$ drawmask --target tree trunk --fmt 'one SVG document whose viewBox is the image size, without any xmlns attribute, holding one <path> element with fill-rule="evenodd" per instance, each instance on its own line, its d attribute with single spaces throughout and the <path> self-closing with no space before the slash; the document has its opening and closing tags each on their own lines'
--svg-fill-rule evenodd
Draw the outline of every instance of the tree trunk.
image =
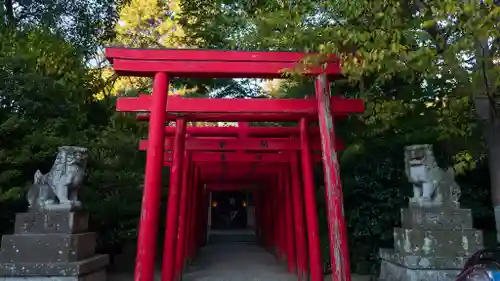
<svg viewBox="0 0 500 281">
<path fill-rule="evenodd" d="M 4 1 L 5 9 L 3 12 L 4 12 L 5 18 L 3 18 L 7 21 L 7 25 L 11 27 L 14 27 L 15 25 L 15 18 L 14 14 L 13 1 L 11 0 L 6 0 Z"/>
<path fill-rule="evenodd" d="M 487 148 L 487 154 L 489 167 L 491 190 L 492 205 L 494 209 L 495 221 L 496 225 L 497 237 L 497 242 L 500 242 L 500 118 L 496 117 L 491 121 L 484 124 L 484 135 L 485 141 Z"/>
</svg>

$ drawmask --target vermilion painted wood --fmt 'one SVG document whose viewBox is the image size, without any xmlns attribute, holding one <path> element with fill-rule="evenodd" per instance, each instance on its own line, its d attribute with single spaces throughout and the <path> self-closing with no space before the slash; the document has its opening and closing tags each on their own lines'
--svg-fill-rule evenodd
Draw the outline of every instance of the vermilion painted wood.
<svg viewBox="0 0 500 281">
<path fill-rule="evenodd" d="M 203 226 L 201 239 L 200 243 L 201 242 L 200 246 L 205 246 L 207 242 L 208 221 L 208 212 L 210 204 L 211 204 L 210 199 L 209 193 L 205 188 L 203 191 L 203 205 L 205 206 L 202 211 L 201 224 Z"/>
<path fill-rule="evenodd" d="M 233 174 L 235 173 L 221 174 L 214 174 L 216 173 L 211 174 L 203 173 L 200 177 L 203 182 L 210 183 L 218 183 L 226 181 L 238 181 L 238 180 L 246 182 L 253 182 L 257 183 L 258 182 L 269 181 L 276 173 L 263 173 L 266 171 L 256 172 L 252 174 L 247 171 L 246 173 L 241 173 Z M 262 179 L 259 181 L 255 180 L 256 177 L 260 177 Z"/>
<path fill-rule="evenodd" d="M 256 154 L 258 153 L 235 152 L 216 152 L 195 151 L 193 154 L 193 162 L 220 162 L 224 161 L 231 162 L 272 162 L 272 163 L 276 162 L 287 163 L 290 161 L 290 157 L 288 153 L 264 153 Z"/>
<path fill-rule="evenodd" d="M 187 115 L 196 113 L 211 114 L 220 114 L 224 115 L 235 114 L 241 115 L 248 114 L 272 114 L 289 115 L 294 114 L 297 121 L 302 117 L 317 118 L 318 111 L 317 104 L 317 100 L 313 98 L 303 99 L 221 99 L 199 98 L 183 98 L 179 96 L 171 96 L 167 105 L 167 112 L 175 116 L 181 115 Z M 121 97 L 117 99 L 116 110 L 123 112 L 149 112 L 151 108 L 151 96 L 142 94 L 138 97 Z M 336 96 L 331 98 L 331 105 L 333 114 L 338 115 L 344 115 L 352 113 L 360 113 L 364 111 L 364 104 L 362 100 L 358 99 L 349 99 Z"/>
<path fill-rule="evenodd" d="M 189 135 L 193 137 L 201 137 L 205 136 L 216 137 L 239 137 L 239 133 L 244 133 L 248 137 L 263 137 L 261 138 L 270 137 L 287 137 L 295 135 L 297 136 L 301 133 L 298 127 L 250 127 L 244 130 L 239 127 L 213 127 L 187 127 L 185 132 Z M 309 129 L 309 135 L 319 137 L 319 127 L 314 127 Z M 165 134 L 168 136 L 173 136 L 175 133 L 175 127 L 165 127 Z"/>
<path fill-rule="evenodd" d="M 240 150 L 256 152 L 260 152 L 293 151 L 300 150 L 300 141 L 287 138 L 250 138 L 243 140 L 234 138 L 214 137 L 188 137 L 186 140 L 185 149 L 196 151 L 233 151 Z M 321 149 L 320 139 L 316 138 L 311 140 L 311 149 L 317 151 Z M 168 137 L 165 140 L 165 150 L 172 150 L 173 139 Z M 139 145 L 139 150 L 147 150 L 148 146 L 148 140 L 140 140 Z M 341 151 L 344 147 L 343 141 L 339 138 L 336 149 Z"/>
<path fill-rule="evenodd" d="M 165 110 L 167 99 L 167 93 L 169 81 L 166 73 L 157 73 L 154 80 L 153 95 L 150 124 L 149 129 L 150 148 L 147 152 L 144 186 L 139 227 L 137 246 L 138 247 L 134 272 L 134 281 L 150 281 L 154 279 L 155 256 L 157 245 L 157 238 L 159 215 L 161 188 L 161 173 L 163 165 L 164 147 L 164 130 Z"/>
<path fill-rule="evenodd" d="M 183 165 L 181 190 L 178 221 L 177 240 L 175 244 L 175 280 L 180 280 L 182 273 L 184 261 L 185 259 L 184 252 L 187 224 L 187 210 L 188 206 L 192 207 L 188 200 L 190 192 L 190 180 L 192 179 L 191 170 L 191 165 L 188 152 L 184 150 Z"/>
<path fill-rule="evenodd" d="M 105 54 L 106 58 L 112 62 L 116 58 L 122 59 L 143 60 L 174 61 L 211 61 L 220 62 L 231 61 L 238 62 L 243 61 L 264 62 L 297 62 L 303 60 L 306 55 L 314 55 L 314 53 L 286 52 L 251 51 L 237 51 L 225 50 L 203 49 L 142 49 L 132 48 L 110 47 L 106 47 Z M 328 61 L 333 62 L 337 59 L 333 55 L 328 58 Z"/>
<path fill-rule="evenodd" d="M 285 208 L 284 209 L 285 200 L 283 200 L 284 196 L 283 191 L 283 187 L 278 180 L 277 176 L 275 179 L 275 184 L 278 188 L 276 189 L 275 198 L 276 206 L 275 211 L 277 215 L 278 220 L 276 224 L 277 228 L 277 237 L 278 255 L 283 262 L 286 262 L 287 257 L 286 246 L 286 239 L 285 234 L 286 236 L 284 212 Z"/>
<path fill-rule="evenodd" d="M 276 240 L 277 242 L 276 235 L 277 237 L 276 228 L 277 222 L 279 218 L 278 219 L 277 213 L 273 212 L 276 208 L 275 203 L 275 198 L 276 186 L 274 182 L 269 185 L 274 187 L 273 188 L 268 190 L 266 190 L 267 204 L 268 204 L 266 216 L 268 218 L 269 238 L 269 251 L 274 254 L 277 255 L 277 245 Z"/>
<path fill-rule="evenodd" d="M 175 118 L 182 117 L 189 121 L 204 122 L 237 122 L 241 121 L 252 122 L 297 122 L 297 114 L 291 114 L 283 113 L 281 114 L 277 113 L 263 114 L 249 114 L 251 113 L 239 114 L 236 113 L 232 114 L 227 114 L 221 113 L 217 114 L 213 113 L 208 114 L 204 113 L 196 113 L 177 115 L 167 113 L 165 121 L 175 121 Z M 136 119 L 140 121 L 145 121 L 149 120 L 149 115 L 145 114 L 137 114 Z M 339 115 L 335 120 L 341 120 L 346 117 L 343 115 Z"/>
<path fill-rule="evenodd" d="M 302 150 L 301 151 L 303 183 L 304 185 L 304 192 L 305 208 L 307 232 L 309 250 L 310 278 L 311 281 L 323 281 L 323 270 L 321 256 L 317 210 L 316 199 L 316 191 L 313 172 L 310 145 L 307 132 L 308 124 L 307 119 L 302 119 L 300 122 Z"/>
<path fill-rule="evenodd" d="M 190 183 L 190 187 L 189 204 L 191 205 L 188 209 L 188 220 L 187 218 L 188 223 L 187 236 L 185 240 L 184 250 L 184 254 L 186 258 L 186 262 L 187 262 L 193 258 L 191 254 L 192 252 L 191 248 L 193 243 L 194 237 L 193 233 L 195 229 L 196 216 L 197 208 L 199 207 L 197 203 L 197 194 L 199 185 L 198 182 L 198 172 L 197 168 L 193 165 L 191 165 L 192 173 L 193 177 Z M 185 263 L 182 268 L 184 268 L 188 265 Z"/>
<path fill-rule="evenodd" d="M 260 78 L 265 79 L 286 78 L 285 73 L 299 66 L 296 62 L 268 62 L 264 64 L 259 62 L 225 62 L 222 64 L 219 62 L 195 61 L 171 61 L 167 62 L 146 60 L 113 59 L 113 68 L 118 75 L 127 76 L 151 77 L 157 72 L 167 72 L 171 77 L 182 78 Z M 315 76 L 321 73 L 321 69 L 317 67 L 312 67 L 306 71 L 301 73 L 306 76 Z M 326 69 L 333 76 L 340 76 L 340 66 L 332 64 Z M 237 68 L 242 70 L 235 72 Z"/>
<path fill-rule="evenodd" d="M 160 71 L 168 73 L 174 77 L 219 78 L 283 78 L 283 70 L 296 68 L 298 63 L 308 54 L 276 52 L 248 52 L 205 50 L 169 50 L 165 49 L 159 50 L 150 49 L 146 50 L 115 48 L 106 48 L 106 56 L 113 65 L 114 70 L 121 75 L 136 76 L 151 76 Z M 340 62 L 332 56 L 329 60 L 329 66 L 326 71 L 330 75 L 340 75 Z M 317 75 L 321 73 L 322 69 L 318 67 L 310 67 L 303 71 L 304 75 Z"/>
<path fill-rule="evenodd" d="M 305 228 L 303 194 L 302 182 L 300 177 L 300 173 L 298 152 L 294 152 L 291 157 L 290 167 L 291 171 L 291 183 L 292 193 L 293 209 L 295 233 L 295 240 L 297 260 L 297 269 L 298 281 L 307 281 L 308 265 L 308 256 L 307 249 Z"/>
<path fill-rule="evenodd" d="M 295 240 L 294 229 L 295 231 L 294 222 L 293 203 L 291 194 L 290 177 L 290 170 L 286 168 L 281 175 L 284 192 L 284 200 L 285 206 L 284 210 L 285 214 L 286 232 L 286 237 L 288 260 L 288 271 L 291 273 L 297 273 L 297 263 L 296 265 L 297 258 L 295 248 Z"/>
<path fill-rule="evenodd" d="M 253 173 L 248 170 L 239 172 L 223 174 L 218 174 L 214 172 L 212 173 L 206 172 L 203 169 L 203 173 L 200 175 L 200 179 L 204 182 L 209 183 L 218 183 L 226 181 L 234 181 L 255 182 L 259 182 L 255 180 L 257 176 L 261 178 L 260 182 L 265 182 L 268 181 L 274 177 L 276 173 L 274 172 L 266 172 L 265 170 L 255 171 Z"/>
<path fill-rule="evenodd" d="M 349 256 L 347 241 L 347 231 L 344 217 L 342 187 L 341 186 L 339 165 L 337 155 L 335 149 L 335 133 L 332 115 L 330 111 L 330 87 L 326 75 L 322 75 L 317 77 L 315 82 L 316 94 L 318 101 L 319 125 L 321 134 L 326 198 L 327 213 L 332 271 L 332 279 L 335 281 L 351 281 L 350 271 Z"/>
<path fill-rule="evenodd" d="M 215 184 L 212 184 L 210 188 L 208 188 L 206 189 L 213 192 L 230 191 L 239 191 L 256 189 L 257 188 L 256 185 L 253 187 L 244 189 L 237 185 L 230 186 L 226 185 L 222 186 L 219 186 Z"/>
<path fill-rule="evenodd" d="M 226 182 L 214 183 L 207 183 L 207 187 L 206 185 L 207 190 L 212 191 L 228 191 L 233 190 L 237 191 L 246 190 L 253 190 L 259 188 L 259 181 L 255 181 L 253 184 L 249 182 L 245 181 L 241 181 L 239 182 L 234 182 L 230 183 Z"/>
<path fill-rule="evenodd" d="M 176 133 L 174 147 L 174 158 L 170 173 L 170 178 L 169 193 L 167 207 L 166 222 L 165 239 L 163 252 L 162 269 L 162 281 L 170 281 L 174 280 L 175 270 L 175 254 L 178 225 L 179 207 L 182 178 L 183 157 L 184 151 L 185 125 L 185 120 L 179 118 L 176 123 L 177 132 Z"/>
<path fill-rule="evenodd" d="M 247 113 L 243 114 L 233 113 L 235 114 L 213 113 L 208 114 L 206 113 L 196 113 L 177 115 L 167 113 L 165 121 L 173 121 L 180 116 L 184 118 L 189 121 L 206 122 L 237 122 L 241 121 L 254 122 L 293 122 L 297 121 L 297 114 L 291 114 L 283 113 L 281 114 L 277 113 L 263 114 L 251 114 Z M 136 119 L 140 121 L 145 121 L 149 120 L 149 115 L 145 114 L 137 114 Z M 344 116 L 340 116 L 335 120 L 341 120 Z"/>
<path fill-rule="evenodd" d="M 289 163 L 290 161 L 289 153 L 285 152 L 273 153 L 262 153 L 258 154 L 243 152 L 215 152 L 197 151 L 193 151 L 192 155 L 193 162 L 200 163 L 207 162 L 211 162 L 215 164 L 219 164 L 223 162 L 240 163 L 250 163 L 254 162 L 265 163 Z M 172 151 L 166 151 L 164 157 L 165 161 L 163 166 L 171 166 L 172 160 Z M 315 152 L 312 156 L 313 162 L 317 163 L 322 161 L 322 157 L 319 152 Z"/>
</svg>

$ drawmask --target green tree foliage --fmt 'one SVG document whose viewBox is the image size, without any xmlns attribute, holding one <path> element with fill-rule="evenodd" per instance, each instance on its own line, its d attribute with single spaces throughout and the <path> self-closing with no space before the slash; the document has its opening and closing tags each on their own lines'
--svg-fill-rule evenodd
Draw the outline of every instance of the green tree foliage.
<svg viewBox="0 0 500 281">
<path fill-rule="evenodd" d="M 46 173 L 51 167 L 58 145 L 80 145 L 89 148 L 88 177 L 82 192 L 83 200 L 92 215 L 92 228 L 100 233 L 100 250 L 112 253 L 123 243 L 134 238 L 141 197 L 140 185 L 143 178 L 144 154 L 136 150 L 138 139 L 146 134 L 146 128 L 136 122 L 134 116 L 115 113 L 115 99 L 106 95 L 99 100 L 95 100 L 95 95 L 103 90 L 104 80 L 88 67 L 90 60 L 107 37 L 98 32 L 105 32 L 108 27 L 101 22 L 113 23 L 116 16 L 116 9 L 120 3 L 104 4 L 105 11 L 99 10 L 99 3 L 74 3 L 71 7 L 61 6 L 65 3 L 47 1 L 36 10 L 35 1 L 13 6 L 20 9 L 11 14 L 10 1 L 0 6 L 7 9 L 5 25 L 0 25 L 0 78 L 0 193 L 0 234 L 10 230 L 15 212 L 24 211 L 26 204 L 24 198 L 25 188 L 32 180 L 34 172 L 39 169 Z M 79 16 L 62 27 L 58 21 L 59 16 L 64 17 L 65 13 Z M 39 18 L 47 21 L 24 21 L 29 7 L 31 18 Z M 108 18 L 93 21 L 86 16 Z M 60 28 L 76 28 L 69 34 Z M 93 12 L 102 14 L 93 16 Z"/>
</svg>

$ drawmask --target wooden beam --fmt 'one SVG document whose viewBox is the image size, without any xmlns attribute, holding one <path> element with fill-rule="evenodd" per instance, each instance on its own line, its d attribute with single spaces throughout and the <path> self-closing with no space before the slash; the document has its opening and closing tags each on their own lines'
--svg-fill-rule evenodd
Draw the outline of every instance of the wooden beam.
<svg viewBox="0 0 500 281">
<path fill-rule="evenodd" d="M 298 65 L 308 54 L 292 52 L 259 52 L 229 51 L 194 49 L 138 49 L 116 48 L 106 48 L 106 57 L 112 63 L 115 70 L 119 75 L 136 76 L 147 76 L 151 77 L 157 72 L 166 72 L 172 77 L 220 78 L 283 78 L 283 72 L 288 69 L 295 69 Z M 331 76 L 335 75 L 340 76 L 340 61 L 331 55 L 326 71 Z M 310 67 L 302 72 L 305 76 L 317 75 L 322 71 L 321 67 Z"/>
<path fill-rule="evenodd" d="M 253 181 L 255 182 L 232 182 L 212 183 L 208 183 L 206 187 L 208 189 L 206 190 L 215 191 L 239 190 L 248 189 L 258 188 L 259 186 L 258 182 Z"/>
<path fill-rule="evenodd" d="M 281 137 L 298 136 L 300 132 L 299 128 L 295 127 L 250 127 L 243 129 L 239 127 L 217 127 L 186 127 L 186 133 L 190 136 L 196 137 L 200 136 L 211 137 L 238 137 L 240 133 L 244 134 L 248 137 Z M 173 136 L 175 133 L 175 127 L 169 126 L 165 127 L 166 136 Z M 309 132 L 312 136 L 319 137 L 319 127 L 310 128 Z"/>
<path fill-rule="evenodd" d="M 151 60 L 160 61 L 201 61 L 224 62 L 239 62 L 243 61 L 252 62 L 298 62 L 305 58 L 306 53 L 294 52 L 279 52 L 257 51 L 242 51 L 199 49 L 140 49 L 132 48 L 106 47 L 105 54 L 107 59 L 112 62 L 115 59 Z M 334 61 L 336 57 L 332 56 L 330 60 Z"/>
<path fill-rule="evenodd" d="M 296 139 L 276 138 L 250 138 L 243 140 L 232 138 L 188 137 L 186 140 L 185 149 L 199 151 L 234 151 L 238 150 L 253 151 L 282 151 L 301 150 L 300 141 Z M 314 138 L 311 145 L 313 150 L 321 150 L 320 138 Z M 165 150 L 172 150 L 173 146 L 173 137 L 167 137 L 165 141 Z M 148 146 L 148 140 L 140 140 L 139 145 L 139 150 L 147 150 Z M 344 147 L 343 141 L 339 138 L 338 138 L 335 145 L 337 150 L 342 150 Z"/>
<path fill-rule="evenodd" d="M 208 162 L 219 163 L 223 162 L 240 163 L 251 163 L 255 162 L 264 163 L 290 163 L 290 154 L 281 152 L 282 153 L 261 153 L 235 152 L 218 152 L 196 151 L 192 151 L 191 154 L 191 161 L 198 163 Z M 172 151 L 165 151 L 164 158 L 165 166 L 170 166 L 172 161 Z M 315 162 L 321 161 L 321 153 L 314 153 L 313 156 Z"/>
<path fill-rule="evenodd" d="M 241 181 L 245 182 L 250 180 L 262 182 L 262 181 L 266 181 L 276 176 L 283 166 L 276 164 L 269 165 L 269 164 L 254 165 L 254 166 L 247 164 L 243 165 L 238 163 L 225 166 L 218 165 L 214 165 L 211 163 L 196 164 L 200 169 L 200 178 L 206 182 L 212 182 Z"/>
<path fill-rule="evenodd" d="M 198 98 L 183 98 L 179 96 L 172 96 L 168 98 L 166 111 L 170 114 L 176 117 L 180 115 L 185 116 L 191 114 L 205 114 L 209 116 L 213 114 L 222 118 L 226 115 L 236 115 L 240 116 L 251 114 L 260 114 L 264 116 L 269 115 L 270 118 L 275 118 L 275 114 L 282 115 L 293 115 L 297 121 L 302 117 L 308 117 L 312 118 L 318 114 L 317 100 L 315 98 L 301 99 L 220 99 Z M 150 112 L 152 104 L 150 95 L 141 94 L 139 97 L 122 97 L 117 99 L 116 110 L 124 112 Z M 348 99 L 337 96 L 331 97 L 331 105 L 333 114 L 340 115 L 346 115 L 352 113 L 360 113 L 364 112 L 364 102 L 360 99 Z"/>
</svg>

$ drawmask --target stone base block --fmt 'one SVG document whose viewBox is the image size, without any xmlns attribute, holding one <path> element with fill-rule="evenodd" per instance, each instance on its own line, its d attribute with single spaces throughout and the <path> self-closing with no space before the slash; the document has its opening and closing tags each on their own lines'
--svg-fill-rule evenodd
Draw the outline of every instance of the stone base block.
<svg viewBox="0 0 500 281">
<path fill-rule="evenodd" d="M 449 208 L 451 209 L 439 208 L 427 208 L 411 207 L 409 208 L 401 209 L 401 214 L 402 228 L 432 229 L 472 229 L 472 213 L 470 209 L 457 209 Z"/>
<path fill-rule="evenodd" d="M 87 213 L 83 212 L 29 212 L 25 213 L 20 213 L 16 214 L 15 225 L 15 234 L 38 234 L 47 233 L 56 234 L 54 233 L 70 234 L 87 232 L 89 217 Z"/>
<path fill-rule="evenodd" d="M 107 276 L 106 272 L 103 268 L 102 270 L 79 276 L 39 276 L 17 277 L 0 277 L 0 281 L 107 281 Z"/>
<path fill-rule="evenodd" d="M 32 276 L 80 276 L 103 269 L 108 265 L 109 261 L 108 255 L 98 255 L 91 258 L 79 261 L 67 263 L 0 263 L 0 281 L 2 281 L 3 276 L 21 276 L 25 277 Z"/>
<path fill-rule="evenodd" d="M 96 233 L 88 232 L 90 233 L 72 234 L 24 234 L 4 235 L 1 242 L 2 250 L 2 254 L 0 257 L 0 261 L 10 263 L 33 263 L 56 262 L 72 262 L 88 258 L 94 255 L 96 240 Z"/>
<path fill-rule="evenodd" d="M 467 256 L 452 257 L 448 256 L 429 256 L 425 257 L 416 255 L 410 255 L 396 252 L 392 249 L 379 249 L 379 256 L 382 261 L 386 261 L 390 263 L 397 264 L 403 267 L 411 269 L 421 270 L 425 269 L 434 270 L 438 269 L 448 270 L 452 269 L 460 270 L 465 264 L 468 259 Z"/>
<path fill-rule="evenodd" d="M 413 269 L 402 266 L 402 265 L 390 262 L 391 261 L 382 260 L 379 280 L 382 281 L 454 281 L 460 270 L 449 270 L 441 269 L 443 270 L 427 269 Z"/>
<path fill-rule="evenodd" d="M 404 253 L 408 255 L 431 256 L 469 256 L 483 248 L 483 241 L 482 232 L 474 229 L 458 229 L 454 230 L 450 229 L 416 229 L 394 228 L 394 234 L 395 248 L 396 252 Z"/>
</svg>

